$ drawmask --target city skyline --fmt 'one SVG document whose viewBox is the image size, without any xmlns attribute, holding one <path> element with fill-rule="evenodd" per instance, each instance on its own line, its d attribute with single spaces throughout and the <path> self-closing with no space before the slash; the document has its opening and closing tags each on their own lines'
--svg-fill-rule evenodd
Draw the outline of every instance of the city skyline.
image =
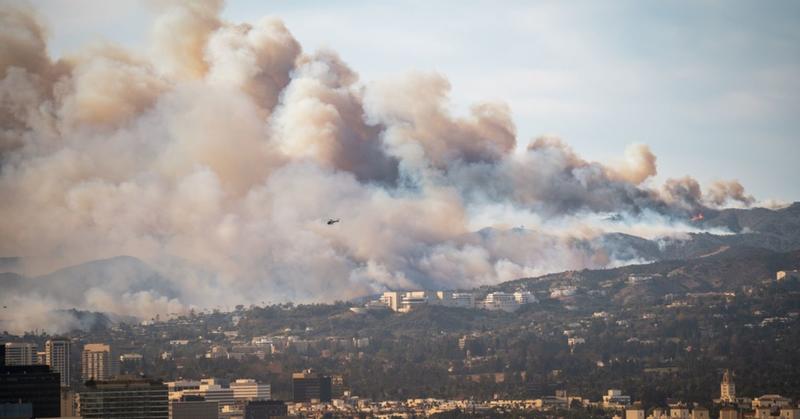
<svg viewBox="0 0 800 419">
<path fill-rule="evenodd" d="M 800 2 L 580 0 L 341 2 L 269 0 L 0 0 L 0 417 L 179 419 L 357 418 L 800 419 L 800 85 Z"/>
</svg>

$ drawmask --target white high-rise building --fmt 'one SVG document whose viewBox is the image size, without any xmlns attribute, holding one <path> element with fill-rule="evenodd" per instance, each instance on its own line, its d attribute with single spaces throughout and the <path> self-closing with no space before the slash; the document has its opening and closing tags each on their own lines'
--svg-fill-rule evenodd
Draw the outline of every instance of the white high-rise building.
<svg viewBox="0 0 800 419">
<path fill-rule="evenodd" d="M 524 305 L 525 304 L 534 303 L 538 302 L 538 301 L 533 294 L 527 291 L 518 291 L 514 293 L 514 298 L 518 304 Z"/>
<path fill-rule="evenodd" d="M 389 307 L 392 311 L 398 311 L 400 307 L 400 303 L 401 293 L 396 291 L 390 291 L 388 292 L 384 292 L 380 299 L 380 301 Z"/>
<path fill-rule="evenodd" d="M 452 307 L 471 308 L 475 308 L 475 298 L 474 294 L 470 293 L 452 293 Z"/>
<path fill-rule="evenodd" d="M 34 343 L 14 342 L 5 343 L 5 365 L 13 366 L 30 365 L 36 364 L 36 359 L 37 347 Z"/>
<path fill-rule="evenodd" d="M 409 312 L 420 306 L 427 304 L 432 300 L 436 298 L 434 293 L 427 291 L 408 291 L 403 294 L 401 300 L 400 305 L 399 312 Z"/>
<path fill-rule="evenodd" d="M 57 338 L 46 341 L 45 352 L 46 364 L 50 367 L 52 371 L 60 374 L 61 387 L 69 387 L 70 381 L 70 353 L 71 341 L 66 338 Z"/>
<path fill-rule="evenodd" d="M 398 312 L 408 312 L 412 311 L 416 308 L 427 305 L 436 305 L 448 307 L 475 308 L 476 304 L 475 297 L 473 293 L 446 291 L 434 291 L 418 290 L 416 291 L 394 291 L 384 292 L 380 298 L 374 302 L 368 303 L 366 307 L 369 309 L 373 309 L 380 305 L 387 307 L 392 310 Z"/>
<path fill-rule="evenodd" d="M 269 400 L 271 397 L 271 388 L 269 384 L 258 383 L 255 379 L 237 379 L 229 385 L 233 392 L 234 399 L 239 400 Z"/>
<path fill-rule="evenodd" d="M 475 299 L 473 293 L 462 293 L 447 291 L 438 291 L 434 294 L 436 298 L 428 302 L 431 304 L 442 305 L 448 307 L 474 308 Z"/>
<path fill-rule="evenodd" d="M 496 310 L 513 311 L 519 308 L 519 306 L 513 294 L 504 292 L 495 292 L 487 294 L 487 295 L 484 301 L 484 308 L 491 310 Z"/>
<path fill-rule="evenodd" d="M 113 375 L 111 347 L 107 344 L 93 343 L 84 346 L 81 358 L 81 377 L 83 381 L 103 381 L 111 379 Z"/>
</svg>

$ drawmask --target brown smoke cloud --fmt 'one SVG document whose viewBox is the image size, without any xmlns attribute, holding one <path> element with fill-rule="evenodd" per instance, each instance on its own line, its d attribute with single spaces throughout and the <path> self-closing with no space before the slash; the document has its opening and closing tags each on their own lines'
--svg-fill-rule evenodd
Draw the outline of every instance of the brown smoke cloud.
<svg viewBox="0 0 800 419">
<path fill-rule="evenodd" d="M 625 160 L 618 164 L 608 168 L 609 177 L 613 179 L 622 180 L 638 185 L 657 174 L 656 157 L 651 151 L 647 145 L 641 144 L 632 144 L 625 149 Z"/>
<path fill-rule="evenodd" d="M 371 111 L 370 117 L 386 125 L 385 140 L 392 153 L 406 161 L 421 165 L 429 165 L 440 169 L 456 163 L 496 162 L 508 155 L 516 145 L 515 128 L 508 108 L 505 104 L 484 103 L 473 105 L 467 118 L 454 118 L 447 109 L 450 84 L 444 77 L 433 74 L 412 74 L 401 79 L 374 83 L 367 92 L 366 104 Z"/>
<path fill-rule="evenodd" d="M 219 15 L 224 5 L 223 0 L 169 0 L 155 3 L 160 12 L 154 23 L 152 31 L 153 61 L 165 75 L 177 80 L 194 80 L 203 78 L 209 70 L 209 64 L 206 60 L 205 53 L 209 38 L 222 24 Z"/>
<path fill-rule="evenodd" d="M 224 26 L 210 36 L 203 56 L 209 65 L 207 79 L 209 83 L 228 86 L 240 89 L 249 94 L 255 103 L 268 112 L 273 109 L 281 92 L 290 83 L 290 73 L 293 69 L 301 51 L 299 43 L 295 40 L 281 21 L 274 18 L 263 18 L 254 26 L 246 24 Z"/>
<path fill-rule="evenodd" d="M 752 205 L 755 201 L 754 197 L 746 194 L 743 186 L 738 181 L 733 180 L 729 181 L 717 181 L 711 184 L 707 193 L 706 201 L 711 205 L 718 207 L 722 207 L 730 201 L 735 201 L 742 205 L 747 206 Z"/>
<path fill-rule="evenodd" d="M 47 33 L 30 7 L 1 4 L 0 12 L 0 256 L 20 256 L 21 271 L 32 276 L 92 260 L 130 254 L 156 269 L 163 281 L 138 280 L 153 275 L 139 268 L 109 269 L 98 282 L 86 285 L 86 275 L 51 280 L 64 286 L 54 293 L 24 285 L 0 296 L 4 303 L 27 308 L 1 327 L 19 330 L 44 322 L 53 309 L 79 308 L 143 316 L 225 304 L 343 299 L 396 288 L 465 288 L 564 269 L 603 267 L 626 262 L 610 248 L 586 243 L 608 231 L 606 227 L 571 221 L 567 227 L 558 227 L 564 218 L 592 214 L 621 213 L 632 216 L 682 217 L 705 205 L 717 207 L 733 201 L 747 206 L 753 201 L 736 182 L 717 182 L 704 194 L 692 178 L 668 180 L 661 190 L 646 186 L 656 171 L 656 158 L 646 145 L 632 145 L 616 165 L 586 161 L 559 138 L 538 138 L 520 152 L 510 109 L 504 104 L 480 103 L 462 117 L 450 111 L 448 80 L 438 74 L 412 74 L 395 79 L 366 83 L 332 51 L 305 52 L 279 19 L 265 18 L 252 25 L 227 22 L 220 18 L 221 1 L 159 2 L 149 52 L 141 56 L 116 45 L 99 45 L 55 61 L 47 55 Z M 539 221 L 534 230 L 481 229 L 472 224 L 494 204 Z M 342 219 L 330 227 L 327 218 Z"/>
<path fill-rule="evenodd" d="M 704 207 L 721 208 L 730 202 L 746 207 L 750 206 L 755 202 L 755 198 L 746 194 L 743 186 L 737 181 L 717 181 L 712 183 L 704 193 L 699 183 L 690 176 L 676 179 L 668 179 L 663 186 L 662 195 L 671 204 L 688 210 L 695 211 Z"/>
</svg>

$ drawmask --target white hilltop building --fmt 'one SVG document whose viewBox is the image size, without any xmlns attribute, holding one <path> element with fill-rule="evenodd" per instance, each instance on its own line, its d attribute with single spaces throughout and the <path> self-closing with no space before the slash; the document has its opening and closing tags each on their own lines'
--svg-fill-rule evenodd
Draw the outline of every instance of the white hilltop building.
<svg viewBox="0 0 800 419">
<path fill-rule="evenodd" d="M 501 292 L 490 292 L 483 301 L 478 301 L 474 293 L 468 292 L 438 291 L 388 291 L 383 293 L 379 299 L 366 304 L 365 308 L 374 308 L 378 305 L 388 308 L 396 312 L 406 313 L 424 305 L 436 305 L 441 306 L 473 309 L 480 308 L 491 310 L 515 311 L 523 305 L 539 302 L 534 295 L 527 291 L 518 291 L 513 293 Z"/>
</svg>

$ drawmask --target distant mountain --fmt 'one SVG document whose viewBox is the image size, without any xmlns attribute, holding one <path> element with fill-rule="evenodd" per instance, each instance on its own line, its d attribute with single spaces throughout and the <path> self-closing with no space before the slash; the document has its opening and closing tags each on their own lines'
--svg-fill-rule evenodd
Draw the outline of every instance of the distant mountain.
<svg viewBox="0 0 800 419">
<path fill-rule="evenodd" d="M 30 327 L 26 318 L 50 322 L 57 322 L 64 327 L 75 327 L 85 330 L 92 327 L 106 325 L 119 321 L 133 321 L 133 317 L 122 315 L 122 311 L 131 311 L 130 301 L 123 301 L 127 295 L 145 292 L 158 297 L 177 298 L 180 294 L 178 289 L 167 279 L 141 260 L 127 256 L 121 256 L 108 259 L 93 261 L 69 267 L 44 275 L 30 278 L 10 272 L 0 273 L 0 286 L 3 291 L 0 295 L 0 302 L 16 314 L 12 327 Z M 126 303 L 129 307 L 117 313 L 101 313 L 88 310 L 120 304 L 121 308 Z M 0 327 L 7 327 L 0 320 Z M 41 328 L 45 325 L 34 325 Z"/>
<path fill-rule="evenodd" d="M 168 280 L 144 262 L 136 258 L 128 256 L 119 256 L 114 258 L 92 261 L 69 267 L 25 281 L 24 291 L 36 291 L 42 295 L 57 298 L 62 301 L 79 303 L 87 289 L 96 288 L 119 295 L 126 292 L 131 293 L 142 291 L 150 291 L 158 295 L 174 298 L 179 295 L 179 290 Z"/>
<path fill-rule="evenodd" d="M 585 240 L 584 246 L 593 249 L 604 249 L 612 260 L 619 261 L 632 261 L 643 260 L 652 261 L 666 258 L 657 241 L 647 239 L 632 235 L 621 233 L 607 233 L 590 240 Z"/>
<path fill-rule="evenodd" d="M 522 246 L 529 240 L 536 240 L 540 247 L 560 247 L 567 246 L 572 250 L 583 254 L 587 260 L 594 260 L 599 266 L 605 263 L 613 265 L 635 264 L 650 261 L 673 260 L 683 260 L 709 256 L 733 248 L 765 249 L 777 252 L 787 252 L 800 249 L 800 201 L 788 207 L 774 210 L 763 208 L 713 210 L 709 209 L 702 213 L 702 220 L 682 220 L 698 230 L 706 230 L 710 232 L 680 234 L 649 239 L 619 232 L 605 233 L 594 237 L 582 239 L 572 239 L 566 242 L 559 236 L 520 227 L 505 230 L 489 227 L 464 235 L 461 239 L 467 243 L 473 243 L 489 248 L 517 242 Z M 613 222 L 624 222 L 625 218 L 619 215 L 612 215 L 606 219 Z"/>
<path fill-rule="evenodd" d="M 698 228 L 708 230 L 723 230 L 729 232 L 725 234 L 699 233 L 689 233 L 681 237 L 667 237 L 651 240 L 620 233 L 608 233 L 587 241 L 587 246 L 606 249 L 615 260 L 622 261 L 648 260 L 655 261 L 659 260 L 690 259 L 707 256 L 732 248 L 766 249 L 777 252 L 789 252 L 800 248 L 800 201 L 788 207 L 774 210 L 764 208 L 709 210 L 702 213 L 703 219 L 691 222 Z"/>
<path fill-rule="evenodd" d="M 785 208 L 775 210 L 762 208 L 711 210 L 703 213 L 703 220 L 699 221 L 700 226 L 707 229 L 714 228 L 724 228 L 736 234 L 721 237 L 726 244 L 739 246 L 760 247 L 778 251 L 788 251 L 800 248 L 800 202 L 796 202 Z"/>
<path fill-rule="evenodd" d="M 775 252 L 767 249 L 739 247 L 731 247 L 707 256 L 684 260 L 669 260 L 640 265 L 631 265 L 612 269 L 571 271 L 512 281 L 488 288 L 509 291 L 521 288 L 545 294 L 553 287 L 574 286 L 580 291 L 568 300 L 583 305 L 605 301 L 614 304 L 647 304 L 661 299 L 670 294 L 679 295 L 690 293 L 725 292 L 744 292 L 747 288 L 767 280 L 774 280 L 777 270 L 800 269 L 800 250 L 789 252 Z"/>
<path fill-rule="evenodd" d="M 736 233 L 756 232 L 766 234 L 771 234 L 782 237 L 791 236 L 796 238 L 800 236 L 800 202 L 796 202 L 787 207 L 775 210 L 764 208 L 710 210 L 703 213 L 703 220 L 699 222 L 705 227 L 722 227 Z"/>
</svg>

